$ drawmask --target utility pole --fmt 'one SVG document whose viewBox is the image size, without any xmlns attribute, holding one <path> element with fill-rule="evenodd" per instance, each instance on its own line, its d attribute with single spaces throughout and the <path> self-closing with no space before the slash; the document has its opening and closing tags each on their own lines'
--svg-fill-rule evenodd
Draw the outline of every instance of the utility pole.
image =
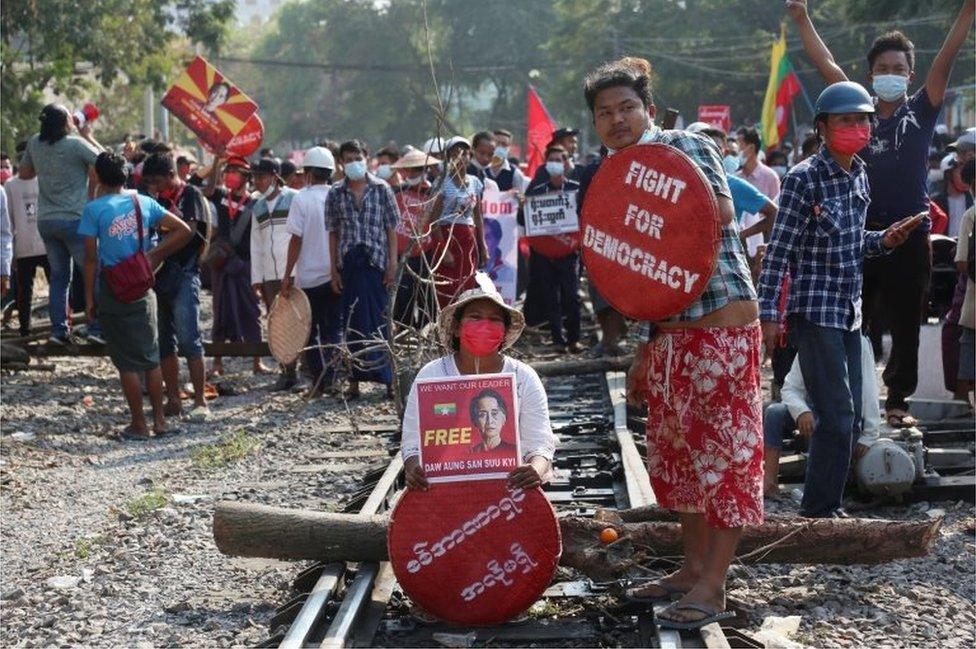
<svg viewBox="0 0 976 649">
<path fill-rule="evenodd" d="M 144 94 L 144 121 L 143 130 L 147 138 L 153 138 L 155 131 L 155 107 L 154 92 L 152 87 L 147 87 Z"/>
</svg>

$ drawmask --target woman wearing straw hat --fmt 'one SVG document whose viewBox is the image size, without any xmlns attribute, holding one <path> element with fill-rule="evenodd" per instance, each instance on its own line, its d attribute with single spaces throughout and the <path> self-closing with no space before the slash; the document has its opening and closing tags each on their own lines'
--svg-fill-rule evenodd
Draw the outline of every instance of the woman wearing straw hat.
<svg viewBox="0 0 976 649">
<path fill-rule="evenodd" d="M 429 221 L 425 219 L 421 224 L 421 231 L 425 230 L 428 223 L 435 225 L 432 234 L 437 244 L 434 256 L 435 276 L 437 280 L 437 298 L 442 309 L 451 302 L 462 292 L 472 287 L 475 271 L 483 266 L 487 258 L 481 203 L 484 186 L 481 180 L 474 176 L 467 175 L 467 169 L 470 161 L 471 143 L 465 138 L 456 135 L 446 142 L 445 167 L 445 176 L 439 192 L 432 207 Z"/>
<path fill-rule="evenodd" d="M 474 374 L 511 373 L 516 377 L 519 431 L 523 463 L 509 474 L 510 487 L 532 488 L 540 486 L 550 469 L 555 449 L 556 438 L 551 429 L 546 392 L 536 372 L 529 365 L 501 353 L 518 339 L 526 324 L 521 312 L 505 304 L 490 278 L 479 272 L 472 278 L 476 286 L 464 292 L 440 313 L 438 323 L 441 342 L 451 353 L 429 363 L 420 370 L 416 379 L 448 378 Z M 420 440 L 417 387 L 415 382 L 409 394 L 403 420 L 402 454 L 408 489 L 427 490 L 428 484 L 419 460 Z"/>
<path fill-rule="evenodd" d="M 419 328 L 427 324 L 435 311 L 433 291 L 429 279 L 430 260 L 433 241 L 419 229 L 424 214 L 431 205 L 432 184 L 426 178 L 426 168 L 439 164 L 437 159 L 417 149 L 411 149 L 392 164 L 392 169 L 397 172 L 403 181 L 393 188 L 402 219 L 396 229 L 399 258 L 406 257 L 406 269 L 401 276 L 393 306 L 394 318 L 396 322 Z"/>
</svg>

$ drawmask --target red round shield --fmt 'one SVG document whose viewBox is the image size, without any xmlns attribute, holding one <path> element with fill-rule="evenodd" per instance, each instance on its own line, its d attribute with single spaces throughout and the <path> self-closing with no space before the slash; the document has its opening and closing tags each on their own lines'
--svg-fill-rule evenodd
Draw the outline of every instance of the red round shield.
<svg viewBox="0 0 976 649">
<path fill-rule="evenodd" d="M 263 123 L 256 112 L 248 120 L 243 127 L 226 145 L 225 150 L 228 155 L 234 155 L 244 157 L 248 157 L 258 150 L 263 140 Z M 198 143 L 209 153 L 213 153 L 213 148 L 203 141 L 198 139 Z"/>
<path fill-rule="evenodd" d="M 599 291 L 616 310 L 631 318 L 652 321 L 665 319 L 684 310 L 702 294 L 715 267 L 721 236 L 721 226 L 717 200 L 704 174 L 684 153 L 668 145 L 653 143 L 628 147 L 605 159 L 588 188 L 581 214 L 581 248 L 588 275 Z"/>
<path fill-rule="evenodd" d="M 537 601 L 551 581 L 561 553 L 561 535 L 553 509 L 541 490 L 508 489 L 505 479 L 432 484 L 427 492 L 407 491 L 394 509 L 389 526 L 388 543 L 389 556 L 397 579 L 405 592 L 422 609 L 440 619 L 457 625 L 482 626 L 498 624 L 514 618 Z"/>
</svg>

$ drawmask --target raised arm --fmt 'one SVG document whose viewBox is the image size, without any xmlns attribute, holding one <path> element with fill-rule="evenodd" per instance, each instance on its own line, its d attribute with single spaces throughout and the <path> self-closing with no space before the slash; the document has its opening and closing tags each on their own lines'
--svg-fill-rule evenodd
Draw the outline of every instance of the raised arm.
<svg viewBox="0 0 976 649">
<path fill-rule="evenodd" d="M 817 32 L 809 15 L 807 4 L 807 0 L 787 0 L 786 5 L 787 12 L 796 24 L 806 54 L 827 84 L 848 80 L 847 76 L 837 64 L 829 50 Z"/>
<path fill-rule="evenodd" d="M 950 75 L 956 56 L 965 42 L 976 13 L 976 0 L 965 0 L 939 52 L 932 63 L 925 81 L 926 92 L 932 105 L 937 107 L 941 104 L 948 84 Z"/>
</svg>

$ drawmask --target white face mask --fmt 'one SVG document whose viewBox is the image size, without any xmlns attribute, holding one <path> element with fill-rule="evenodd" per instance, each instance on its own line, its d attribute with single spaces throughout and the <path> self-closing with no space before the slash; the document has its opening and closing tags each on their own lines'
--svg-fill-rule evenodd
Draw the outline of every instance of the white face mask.
<svg viewBox="0 0 976 649">
<path fill-rule="evenodd" d="M 387 180 L 393 175 L 393 171 L 391 165 L 387 164 L 380 164 L 376 170 L 376 174 L 379 178 L 383 180 Z"/>
<path fill-rule="evenodd" d="M 941 182 L 944 178 L 944 171 L 940 169 L 930 169 L 928 173 L 928 182 L 932 183 Z"/>
<path fill-rule="evenodd" d="M 508 147 L 496 146 L 493 153 L 493 158 L 503 161 L 507 159 L 509 151 Z"/>
<path fill-rule="evenodd" d="M 786 166 L 779 165 L 775 165 L 771 167 L 777 174 L 781 179 L 784 177 L 788 170 Z"/>
<path fill-rule="evenodd" d="M 276 192 L 278 188 L 276 183 L 272 182 L 271 184 L 265 192 L 261 193 L 260 197 L 266 200 L 266 201 L 270 199 L 272 195 Z"/>
<path fill-rule="evenodd" d="M 423 179 L 423 175 L 419 175 L 413 178 L 404 178 L 404 182 L 407 186 L 414 187 L 419 186 Z"/>
<path fill-rule="evenodd" d="M 565 172 L 565 167 L 562 162 L 554 161 L 548 161 L 545 166 L 546 170 L 550 176 L 554 178 L 563 176 Z"/>
</svg>

